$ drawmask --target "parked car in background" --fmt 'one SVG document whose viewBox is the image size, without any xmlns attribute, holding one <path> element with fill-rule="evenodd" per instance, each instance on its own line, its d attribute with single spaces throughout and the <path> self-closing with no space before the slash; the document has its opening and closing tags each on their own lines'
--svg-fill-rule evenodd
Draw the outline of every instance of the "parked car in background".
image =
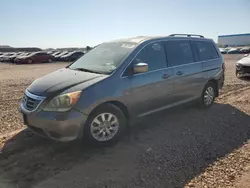
<svg viewBox="0 0 250 188">
<path fill-rule="evenodd" d="M 240 49 L 238 48 L 232 48 L 226 53 L 229 54 L 240 54 Z"/>
<path fill-rule="evenodd" d="M 228 47 L 224 48 L 227 52 L 232 49 L 230 48 L 232 47 Z"/>
<path fill-rule="evenodd" d="M 63 53 L 61 51 L 57 51 L 51 54 L 52 55 L 55 57 L 55 56 L 61 54 L 59 53 Z"/>
<path fill-rule="evenodd" d="M 38 63 L 42 63 L 53 62 L 54 57 L 52 55 L 48 54 L 45 52 L 34 52 L 27 55 L 21 56 L 20 56 L 15 59 L 15 63 L 18 64 L 27 64 Z"/>
<path fill-rule="evenodd" d="M 4 54 L 1 54 L 0 57 L 0 62 L 2 62 L 2 56 L 4 56 Z"/>
<path fill-rule="evenodd" d="M 249 54 L 250 52 L 250 47 L 243 47 L 240 51 L 240 53 L 245 54 Z"/>
<path fill-rule="evenodd" d="M 1 62 L 3 58 L 7 53 L 1 53 L 0 58 L 0 62 Z"/>
<path fill-rule="evenodd" d="M 70 52 L 67 54 L 60 57 L 60 60 L 63 61 L 72 61 L 70 62 L 75 61 L 84 55 L 84 52 L 80 51 L 73 51 L 75 52 Z"/>
<path fill-rule="evenodd" d="M 13 55 L 7 56 L 5 57 L 3 61 L 8 62 L 14 62 L 14 59 L 21 54 L 22 54 L 22 52 L 19 52 L 15 53 L 11 54 Z"/>
<path fill-rule="evenodd" d="M 250 75 L 250 55 L 245 55 L 245 57 L 244 57 L 237 62 L 236 65 L 236 76 L 238 77 L 242 77 L 248 75 Z"/>
<path fill-rule="evenodd" d="M 219 49 L 221 53 L 222 54 L 226 54 L 227 52 L 228 51 L 224 48 L 219 48 Z"/>
<path fill-rule="evenodd" d="M 13 52 L 10 53 L 4 53 L 4 54 L 0 56 L 0 61 L 2 62 L 7 61 L 5 60 L 9 58 L 7 57 L 10 57 L 16 54 Z"/>
<path fill-rule="evenodd" d="M 50 50 L 52 51 L 48 51 L 47 54 L 51 54 L 55 53 L 55 50 Z"/>
<path fill-rule="evenodd" d="M 19 57 L 29 56 L 27 55 L 31 54 L 31 52 L 24 52 L 19 55 L 17 56 L 16 57 L 14 60 L 15 61 L 16 58 L 21 58 Z"/>
<path fill-rule="evenodd" d="M 69 141 L 84 138 L 96 143 L 107 143 L 115 141 L 119 138 L 130 122 L 136 119 L 171 107 L 189 102 L 198 100 L 203 107 L 207 108 L 211 106 L 216 98 L 219 94 L 219 89 L 223 86 L 224 80 L 224 72 L 225 68 L 223 58 L 216 45 L 211 39 L 207 39 L 199 35 L 181 35 L 179 34 L 166 37 L 139 37 L 128 39 L 123 39 L 104 43 L 93 49 L 72 64 L 36 80 L 27 88 L 24 96 L 20 105 L 20 110 L 23 115 L 24 123 L 33 131 L 40 135 L 61 141 Z"/>
<path fill-rule="evenodd" d="M 62 56 L 63 56 L 69 53 L 68 51 L 64 51 L 60 53 L 59 54 L 54 56 L 55 61 L 59 61 L 61 57 Z"/>
</svg>

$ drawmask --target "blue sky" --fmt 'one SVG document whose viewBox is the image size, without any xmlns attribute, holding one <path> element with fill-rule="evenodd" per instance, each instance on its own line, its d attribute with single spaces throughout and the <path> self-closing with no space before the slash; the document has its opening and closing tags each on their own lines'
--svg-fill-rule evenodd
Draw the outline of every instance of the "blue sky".
<svg viewBox="0 0 250 188">
<path fill-rule="evenodd" d="M 120 38 L 147 35 L 168 35 L 172 33 L 197 33 L 213 39 L 217 42 L 217 35 L 227 34 L 250 33 L 250 0 L 149 0 L 51 0 L 1 0 L 0 33 L 0 45 L 8 45 L 16 47 L 33 46 L 44 48 L 51 47 L 83 47 L 87 45 L 95 45 L 104 41 Z"/>
</svg>

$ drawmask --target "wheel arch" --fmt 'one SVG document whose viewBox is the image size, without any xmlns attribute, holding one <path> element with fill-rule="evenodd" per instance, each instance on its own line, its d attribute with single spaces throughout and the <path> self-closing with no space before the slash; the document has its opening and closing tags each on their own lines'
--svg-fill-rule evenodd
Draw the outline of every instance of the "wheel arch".
<svg viewBox="0 0 250 188">
<path fill-rule="evenodd" d="M 78 137 L 80 139 L 84 138 L 88 138 L 89 137 L 87 133 L 88 133 L 88 126 L 86 126 L 86 123 L 89 123 L 89 117 L 93 115 L 97 110 L 103 106 L 108 105 L 106 104 L 111 104 L 118 108 L 123 112 L 127 122 L 129 122 L 130 117 L 128 109 L 122 102 L 118 101 L 109 101 L 101 103 L 99 105 L 95 106 L 95 108 L 90 112 L 86 121 L 82 127 Z M 130 125 L 128 124 L 126 123 L 126 125 Z"/>
<path fill-rule="evenodd" d="M 104 102 L 98 105 L 90 112 L 89 116 L 92 114 L 102 106 L 107 104 L 111 104 L 119 108 L 124 114 L 128 121 L 130 120 L 130 114 L 128 109 L 125 104 L 119 101 L 111 100 L 113 101 L 110 101 Z"/>
</svg>

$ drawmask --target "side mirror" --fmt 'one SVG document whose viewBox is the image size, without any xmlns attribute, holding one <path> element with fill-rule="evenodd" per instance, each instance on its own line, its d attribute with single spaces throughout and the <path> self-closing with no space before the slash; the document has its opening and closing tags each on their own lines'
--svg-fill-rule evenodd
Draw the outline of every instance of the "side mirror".
<svg viewBox="0 0 250 188">
<path fill-rule="evenodd" d="M 138 63 L 134 65 L 133 69 L 133 73 L 143 73 L 148 71 L 148 64 L 146 63 L 141 63 L 143 62 L 139 63 Z"/>
</svg>

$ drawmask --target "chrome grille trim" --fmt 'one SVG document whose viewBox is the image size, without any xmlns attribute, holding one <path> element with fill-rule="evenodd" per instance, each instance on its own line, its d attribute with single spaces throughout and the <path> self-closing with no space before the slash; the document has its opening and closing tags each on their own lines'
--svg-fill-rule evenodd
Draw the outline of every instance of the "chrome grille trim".
<svg viewBox="0 0 250 188">
<path fill-rule="evenodd" d="M 26 89 L 25 94 L 22 100 L 22 104 L 26 110 L 27 110 L 31 112 L 35 111 L 40 105 L 44 100 L 46 97 L 35 95 L 31 93 L 27 90 Z"/>
</svg>

